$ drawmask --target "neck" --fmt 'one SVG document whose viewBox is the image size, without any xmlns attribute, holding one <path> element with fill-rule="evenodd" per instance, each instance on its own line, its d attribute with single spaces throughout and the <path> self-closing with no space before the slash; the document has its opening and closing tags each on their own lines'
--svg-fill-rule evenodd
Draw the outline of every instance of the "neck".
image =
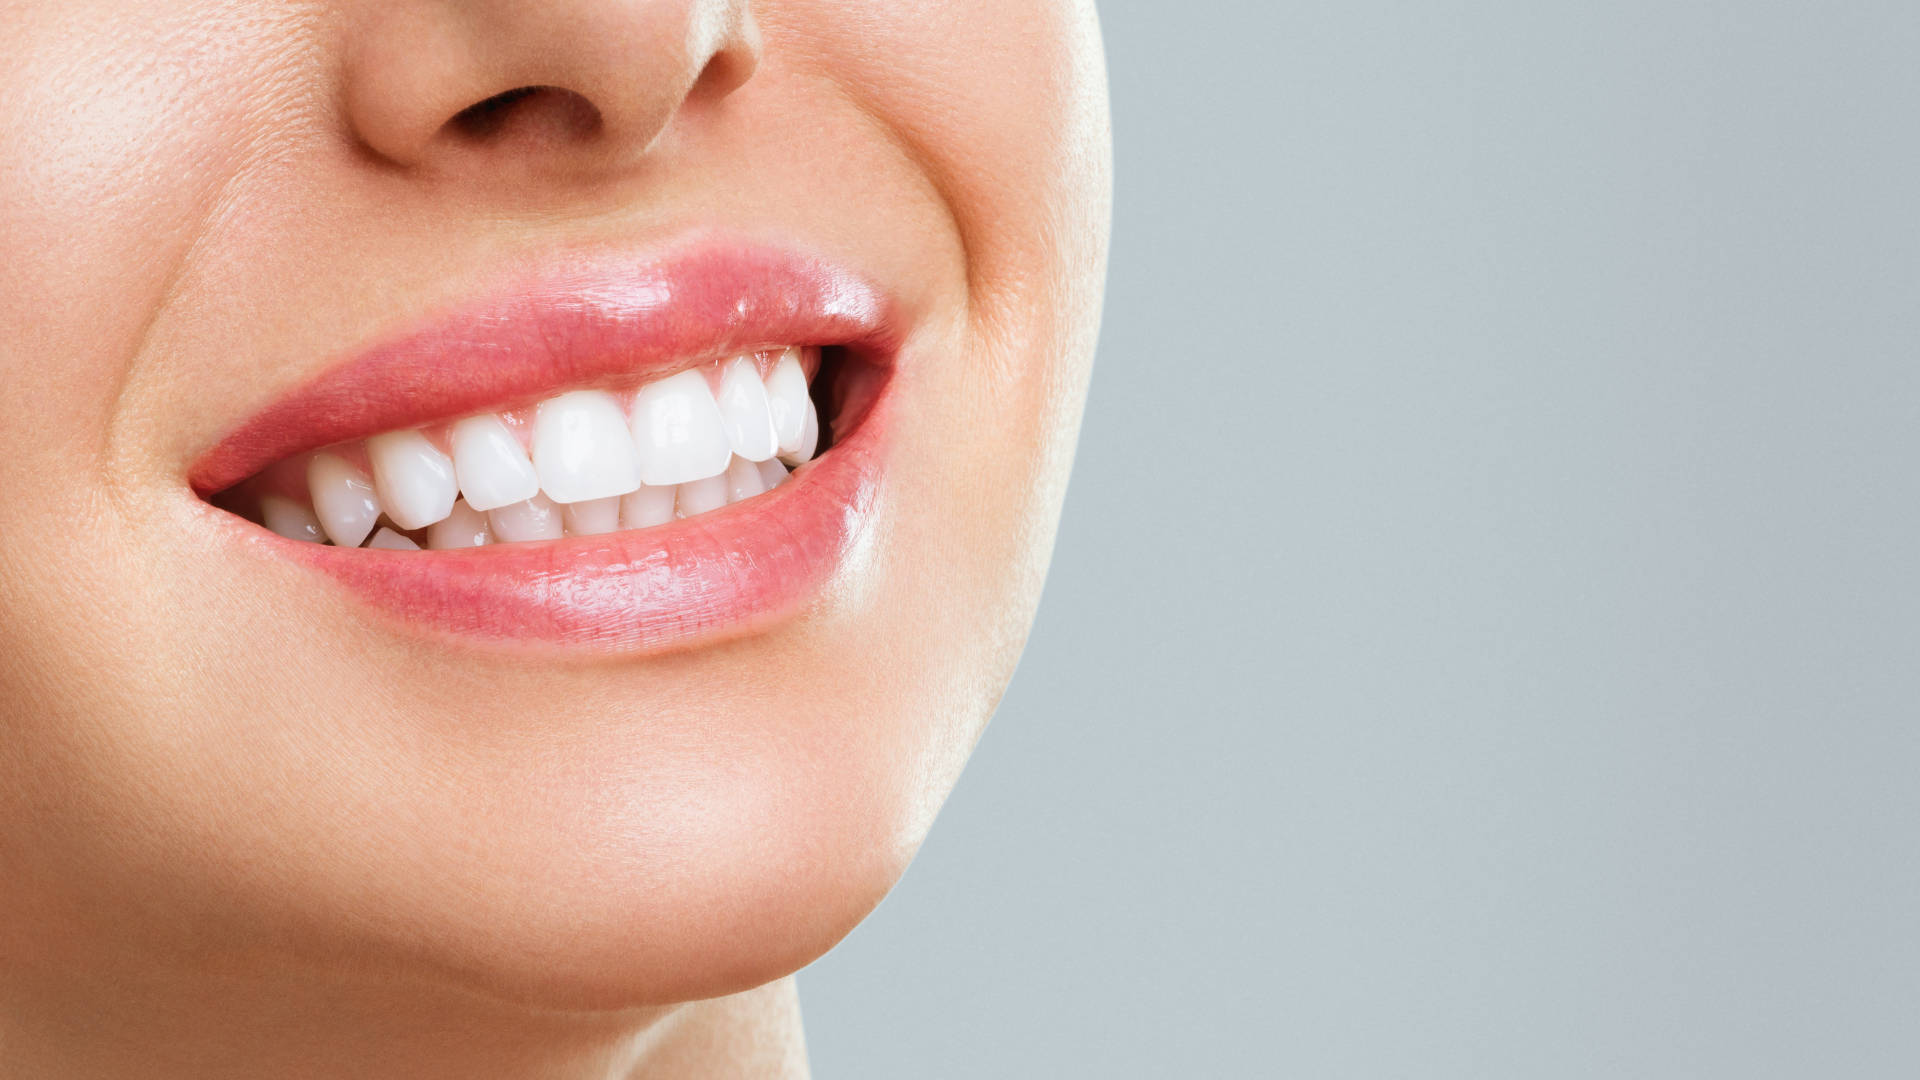
<svg viewBox="0 0 1920 1080">
<path fill-rule="evenodd" d="M 602 1012 L 563 1012 L 520 1007 L 437 986 L 402 986 L 337 976 L 156 976 L 89 979 L 13 970 L 0 976 L 0 1080 L 142 1076 L 144 1080 L 252 1078 L 414 1080 L 508 1078 L 515 1080 L 628 1080 L 695 1076 L 717 1080 L 805 1080 L 808 1071 L 796 992 L 791 977 L 739 995 L 683 1005 Z"/>
</svg>

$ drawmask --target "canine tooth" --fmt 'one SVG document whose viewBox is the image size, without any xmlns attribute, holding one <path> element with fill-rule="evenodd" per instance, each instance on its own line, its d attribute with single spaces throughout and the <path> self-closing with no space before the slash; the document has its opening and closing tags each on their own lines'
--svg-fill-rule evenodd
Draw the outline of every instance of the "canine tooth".
<svg viewBox="0 0 1920 1080">
<path fill-rule="evenodd" d="M 287 539 L 318 543 L 322 542 L 328 537 L 319 519 L 308 507 L 284 496 L 266 495 L 261 498 L 261 509 L 266 528 Z"/>
<path fill-rule="evenodd" d="M 733 453 L 754 463 L 771 458 L 777 452 L 778 444 L 771 413 L 768 393 L 759 376 L 752 356 L 741 356 L 730 362 L 724 372 L 717 401 Z"/>
<path fill-rule="evenodd" d="M 643 386 L 637 393 L 632 414 L 632 439 L 639 456 L 641 478 L 651 486 L 670 486 L 700 480 L 724 472 L 733 452 L 721 414 L 703 374 L 693 369 Z"/>
<path fill-rule="evenodd" d="M 589 390 L 566 393 L 541 403 L 536 414 L 532 444 L 532 458 L 543 492 L 556 503 L 572 503 L 623 495 L 641 486 L 639 464 L 625 418 L 613 396 L 605 391 Z"/>
<path fill-rule="evenodd" d="M 743 501 L 763 493 L 766 489 L 758 464 L 743 457 L 736 455 L 732 460 L 726 475 L 728 486 L 728 503 Z"/>
<path fill-rule="evenodd" d="M 375 486 L 385 512 L 400 528 L 411 530 L 425 527 L 446 517 L 459 493 L 452 460 L 442 453 L 417 429 L 387 433 L 369 438 L 366 445 L 374 476 Z"/>
<path fill-rule="evenodd" d="M 765 385 L 779 449 L 787 453 L 798 452 L 804 434 L 806 406 L 810 403 L 807 381 L 800 359 L 800 349 L 787 348 L 765 381 Z"/>
<path fill-rule="evenodd" d="M 358 547 L 372 529 L 382 510 L 381 504 L 371 479 L 335 454 L 316 454 L 308 466 L 309 490 L 316 514 L 330 539 L 340 547 Z"/>
<path fill-rule="evenodd" d="M 487 414 L 464 419 L 453 425 L 451 433 L 454 466 L 460 489 L 470 507 L 481 512 L 529 499 L 539 490 L 540 482 L 537 473 L 515 434 L 498 415 Z"/>
<path fill-rule="evenodd" d="M 783 461 L 792 466 L 802 464 L 812 459 L 818 444 L 819 426 L 817 411 L 810 399 L 806 407 L 804 433 L 797 449 L 792 452 L 783 452 L 780 456 Z"/>
<path fill-rule="evenodd" d="M 728 473 L 722 472 L 716 475 L 680 484 L 676 500 L 679 514 L 683 517 L 692 517 L 727 505 L 729 492 Z"/>
<path fill-rule="evenodd" d="M 783 483 L 789 478 L 789 470 L 776 458 L 771 458 L 766 461 L 758 463 L 758 467 L 765 490 L 771 490 Z"/>
<path fill-rule="evenodd" d="M 483 546 L 493 542 L 492 528 L 487 514 L 473 507 L 464 498 L 457 501 L 448 517 L 430 527 L 427 546 L 431 551 Z"/>
<path fill-rule="evenodd" d="M 371 549 L 402 550 L 416 551 L 420 550 L 417 544 L 410 539 L 386 527 L 381 527 L 367 546 Z"/>
<path fill-rule="evenodd" d="M 674 520 L 675 503 L 677 488 L 647 485 L 623 497 L 621 501 L 621 526 L 625 529 L 639 529 L 667 523 Z"/>
<path fill-rule="evenodd" d="M 525 501 L 493 509 L 488 515 L 496 542 L 511 542 L 561 539 L 564 534 L 561 508 L 542 492 Z"/>
<path fill-rule="evenodd" d="M 564 522 L 567 533 L 572 536 L 596 535 L 615 532 L 619 529 L 620 509 L 623 496 L 610 497 L 567 504 L 564 508 Z"/>
</svg>

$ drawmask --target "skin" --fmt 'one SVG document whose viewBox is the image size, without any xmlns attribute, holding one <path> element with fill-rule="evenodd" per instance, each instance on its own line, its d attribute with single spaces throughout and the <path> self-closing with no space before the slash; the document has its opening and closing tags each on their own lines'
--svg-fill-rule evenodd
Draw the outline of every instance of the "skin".
<svg viewBox="0 0 1920 1080">
<path fill-rule="evenodd" d="M 30 0 L 0 4 L 0 69 L 12 74 L 0 132 L 0 448 L 0 879 L 0 1077 L 805 1076 L 792 975 L 848 933 L 902 873 L 987 721 L 1023 645 L 1045 573 L 1090 369 L 1104 267 L 1110 186 L 1104 75 L 1092 3 L 1079 0 L 683 0 Z M 469 647 L 407 633 L 296 564 L 211 543 L 220 515 L 186 486 L 192 460 L 247 417 L 384 334 L 498 285 L 510 268 L 568 251 L 647 252 L 716 227 L 797 244 L 854 267 L 893 294 L 910 329 L 891 388 L 895 419 L 869 543 L 804 611 L 743 639 L 659 655 L 611 658 Z M 461 109 L 518 86 L 550 86 L 478 134 L 448 123 Z"/>
</svg>

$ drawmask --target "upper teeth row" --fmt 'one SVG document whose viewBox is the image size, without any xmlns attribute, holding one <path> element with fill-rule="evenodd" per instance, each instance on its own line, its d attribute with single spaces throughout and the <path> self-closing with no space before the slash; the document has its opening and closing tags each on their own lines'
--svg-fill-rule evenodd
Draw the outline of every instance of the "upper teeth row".
<svg viewBox="0 0 1920 1080">
<path fill-rule="evenodd" d="M 702 370 L 689 370 L 639 387 L 628 415 L 614 394 L 600 390 L 574 390 L 541 402 L 535 409 L 528 449 L 499 414 L 474 415 L 450 425 L 450 456 L 418 429 L 391 432 L 365 440 L 371 478 L 336 453 L 315 454 L 306 471 L 313 510 L 285 497 L 266 496 L 261 504 L 268 528 L 294 538 L 359 547 L 383 513 L 402 530 L 431 529 L 429 547 L 471 546 L 497 541 L 548 539 L 660 524 L 758 494 L 787 478 L 779 457 L 795 465 L 812 458 L 820 429 L 797 348 L 781 353 L 764 382 L 752 355 L 736 357 L 721 366 L 717 396 Z M 414 542 L 383 528 L 373 545 L 414 548 Z"/>
</svg>

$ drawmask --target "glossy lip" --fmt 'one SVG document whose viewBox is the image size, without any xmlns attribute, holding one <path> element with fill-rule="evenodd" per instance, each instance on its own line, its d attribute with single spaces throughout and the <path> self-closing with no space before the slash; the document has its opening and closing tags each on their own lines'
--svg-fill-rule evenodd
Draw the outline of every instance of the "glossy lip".
<svg viewBox="0 0 1920 1080">
<path fill-rule="evenodd" d="M 539 276 L 358 355 L 254 415 L 195 462 L 188 481 L 203 498 L 294 454 L 387 431 L 429 424 L 576 387 L 645 381 L 703 359 L 774 345 L 831 345 L 885 377 L 900 342 L 894 305 L 876 286 L 823 260 L 763 246 L 708 242 L 653 261 L 581 261 Z M 651 529 L 539 543 L 504 544 L 459 551 L 405 552 L 336 548 L 290 541 L 229 515 L 237 538 L 323 573 L 376 610 L 411 628 L 462 639 L 612 653 L 647 653 L 694 646 L 751 633 L 784 619 L 819 592 L 853 549 L 872 515 L 885 443 L 887 394 L 864 404 L 853 425 L 823 458 L 802 467 L 782 487 L 748 502 Z"/>
</svg>

